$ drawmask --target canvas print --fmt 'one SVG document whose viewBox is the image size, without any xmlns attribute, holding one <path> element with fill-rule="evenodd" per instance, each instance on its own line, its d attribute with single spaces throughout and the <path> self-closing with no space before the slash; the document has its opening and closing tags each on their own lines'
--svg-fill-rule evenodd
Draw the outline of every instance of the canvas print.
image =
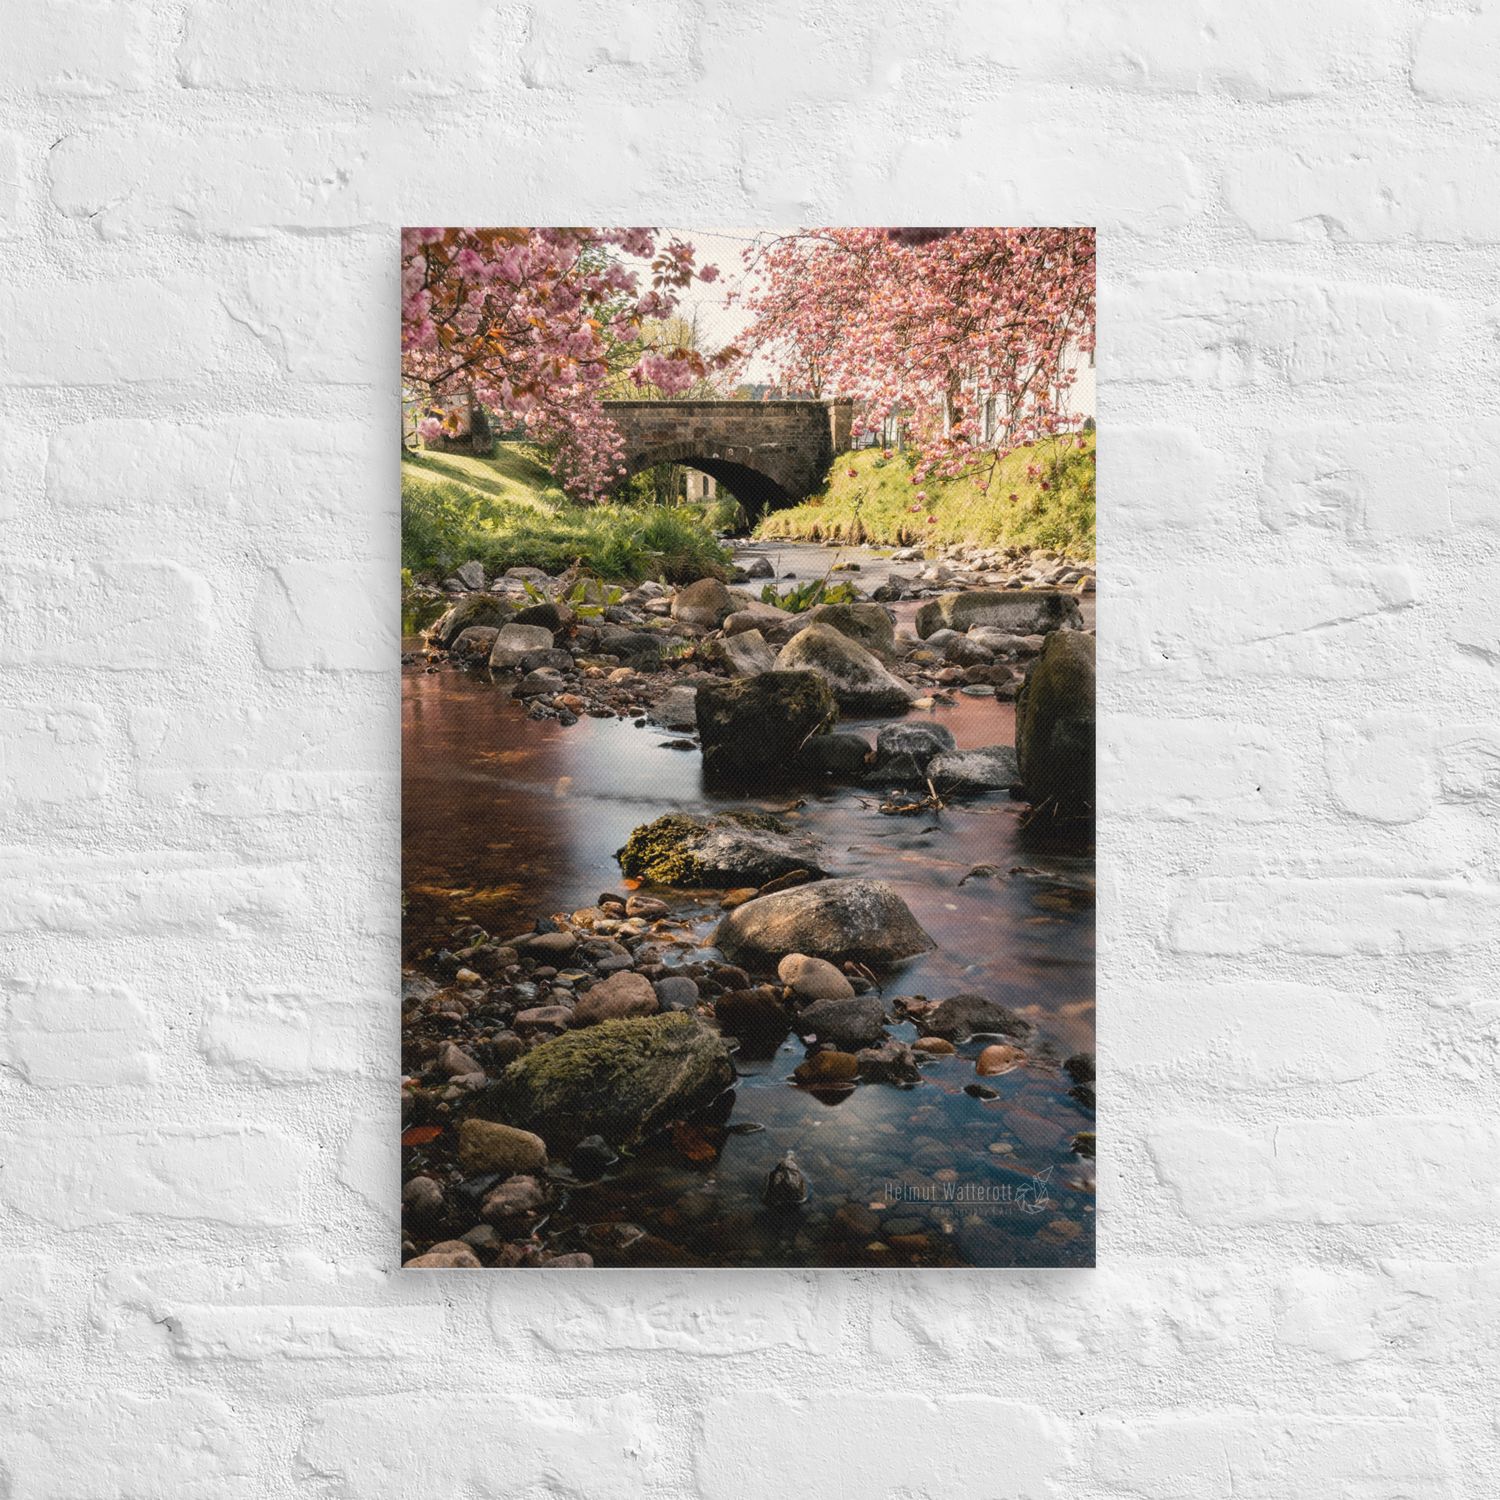
<svg viewBox="0 0 1500 1500">
<path fill-rule="evenodd" d="M 1091 1266 L 1094 1254 L 1095 233 L 1080 227 L 509 228 L 408 228 L 401 242 L 403 715 L 402 1262 L 412 1268 Z"/>
</svg>

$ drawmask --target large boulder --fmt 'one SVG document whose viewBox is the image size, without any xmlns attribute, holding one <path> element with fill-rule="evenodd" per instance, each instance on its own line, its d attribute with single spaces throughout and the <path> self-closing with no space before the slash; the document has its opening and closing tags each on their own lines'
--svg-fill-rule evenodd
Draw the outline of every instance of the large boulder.
<svg viewBox="0 0 1500 1500">
<path fill-rule="evenodd" d="M 940 795 L 978 794 L 995 790 L 1007 790 L 1021 781 L 1016 751 L 1004 744 L 961 751 L 950 751 L 934 757 L 926 766 L 926 774 Z"/>
<path fill-rule="evenodd" d="M 471 626 L 503 627 L 515 612 L 516 606 L 511 602 L 491 595 L 477 594 L 463 599 L 451 607 L 429 628 L 427 635 L 430 645 L 447 650 L 465 629 Z"/>
<path fill-rule="evenodd" d="M 786 671 L 812 671 L 826 680 L 841 710 L 853 713 L 873 714 L 905 711 L 914 696 L 913 690 L 889 671 L 875 655 L 828 624 L 815 623 L 804 628 L 783 647 L 777 659 L 777 668 Z"/>
<path fill-rule="evenodd" d="M 762 885 L 799 869 L 817 877 L 825 873 L 817 841 L 767 814 L 731 812 L 705 820 L 684 814 L 668 814 L 635 829 L 617 855 L 623 874 L 659 885 L 722 888 Z"/>
<path fill-rule="evenodd" d="M 545 1041 L 510 1065 L 496 1082 L 475 1094 L 466 1114 L 474 1117 L 500 1120 L 541 1136 L 553 1155 L 565 1154 L 587 1136 L 598 1135 L 614 1147 L 632 1146 L 727 1088 L 734 1078 L 728 1051 L 719 1035 L 687 1014 L 675 1012 L 640 1018 L 608 1021 Z"/>
<path fill-rule="evenodd" d="M 1095 796 L 1095 639 L 1076 630 L 1049 634 L 1041 653 L 1029 667 L 1017 699 L 1015 732 L 1020 779 L 1034 805 L 1049 804 L 1062 815 L 1081 815 L 1093 808 Z"/>
<path fill-rule="evenodd" d="M 703 578 L 680 589 L 672 600 L 671 613 L 673 618 L 689 625 L 704 629 L 716 629 L 725 618 L 739 607 L 739 603 L 726 585 L 716 579 Z"/>
<path fill-rule="evenodd" d="M 941 628 L 965 632 L 972 626 L 994 627 L 1016 635 L 1044 634 L 1061 629 L 1077 629 L 1083 624 L 1077 599 L 1071 594 L 1055 590 L 979 590 L 946 594 L 922 604 L 916 618 L 917 633 L 925 639 Z"/>
<path fill-rule="evenodd" d="M 473 591 L 482 590 L 486 581 L 484 565 L 479 560 L 470 560 L 460 565 L 455 571 L 455 575 L 465 588 Z"/>
<path fill-rule="evenodd" d="M 933 722 L 913 722 L 883 726 L 877 734 L 874 760 L 867 779 L 878 785 L 919 785 L 925 780 L 929 763 L 944 752 L 954 750 L 956 743 L 954 735 L 946 726 Z"/>
<path fill-rule="evenodd" d="M 718 653 L 737 676 L 753 676 L 776 669 L 776 651 L 769 645 L 758 630 L 750 630 L 723 637 L 717 644 Z"/>
<path fill-rule="evenodd" d="M 807 612 L 806 623 L 821 623 L 829 626 L 872 651 L 889 652 L 894 648 L 895 626 L 892 614 L 880 603 L 854 603 L 850 604 L 822 604 Z"/>
<path fill-rule="evenodd" d="M 822 677 L 813 672 L 777 670 L 725 683 L 706 683 L 698 688 L 695 707 L 705 774 L 710 780 L 756 782 L 788 777 L 795 770 L 798 754 L 809 739 L 828 730 L 837 721 L 838 709 L 832 692 Z"/>
<path fill-rule="evenodd" d="M 495 669 L 509 669 L 519 666 L 532 653 L 551 649 L 555 643 L 553 633 L 543 626 L 508 623 L 501 628 L 495 637 L 490 656 L 490 666 Z"/>
<path fill-rule="evenodd" d="M 712 941 L 733 961 L 767 966 L 794 952 L 842 963 L 850 959 L 886 967 L 936 946 L 895 890 L 884 882 L 867 879 L 838 879 L 817 882 L 755 898 L 734 909 L 719 923 Z"/>
</svg>

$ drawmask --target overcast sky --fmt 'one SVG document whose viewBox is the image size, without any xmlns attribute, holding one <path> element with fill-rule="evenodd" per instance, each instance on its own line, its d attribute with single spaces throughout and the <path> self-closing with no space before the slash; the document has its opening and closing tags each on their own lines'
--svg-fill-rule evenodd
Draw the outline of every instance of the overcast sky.
<svg viewBox="0 0 1500 1500">
<path fill-rule="evenodd" d="M 694 282 L 679 300 L 679 314 L 690 321 L 696 316 L 703 345 L 707 353 L 737 342 L 750 320 L 738 298 L 733 306 L 728 301 L 731 290 L 742 296 L 757 285 L 759 277 L 744 270 L 743 251 L 789 230 L 776 228 L 747 229 L 735 228 L 697 229 L 673 226 L 660 229 L 660 239 L 680 238 L 695 246 L 697 266 L 717 265 L 721 276 L 711 283 Z M 770 381 L 772 372 L 762 359 L 755 358 L 744 377 L 753 382 Z"/>
</svg>

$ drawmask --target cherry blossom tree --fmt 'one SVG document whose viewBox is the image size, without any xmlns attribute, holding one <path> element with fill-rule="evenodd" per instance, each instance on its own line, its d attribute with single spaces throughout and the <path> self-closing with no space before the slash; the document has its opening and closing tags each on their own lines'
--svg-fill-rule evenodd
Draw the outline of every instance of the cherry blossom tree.
<svg viewBox="0 0 1500 1500">
<path fill-rule="evenodd" d="M 706 372 L 705 360 L 695 349 L 642 342 L 642 329 L 671 317 L 680 291 L 696 280 L 713 281 L 717 268 L 696 268 L 694 247 L 675 237 L 662 244 L 652 228 L 408 228 L 402 236 L 402 369 L 404 385 L 427 407 L 487 409 L 553 450 L 559 480 L 576 496 L 595 499 L 623 474 L 621 439 L 601 407 L 613 349 L 632 344 L 629 379 L 669 394 L 684 389 Z M 429 440 L 443 430 L 442 418 L 426 415 L 418 422 L 419 435 Z M 639 275 L 630 262 L 644 262 L 649 269 Z"/>
<path fill-rule="evenodd" d="M 754 319 L 741 342 L 771 359 L 787 387 L 821 395 L 855 398 L 857 430 L 870 432 L 895 413 L 912 427 L 918 462 L 913 482 L 971 472 L 1022 444 L 1079 427 L 1081 420 L 1066 407 L 1076 360 L 1093 352 L 1095 333 L 1095 247 L 1093 230 L 1074 228 L 979 228 L 933 229 L 824 228 L 797 231 L 746 252 L 747 266 L 760 273 L 746 303 Z"/>
</svg>

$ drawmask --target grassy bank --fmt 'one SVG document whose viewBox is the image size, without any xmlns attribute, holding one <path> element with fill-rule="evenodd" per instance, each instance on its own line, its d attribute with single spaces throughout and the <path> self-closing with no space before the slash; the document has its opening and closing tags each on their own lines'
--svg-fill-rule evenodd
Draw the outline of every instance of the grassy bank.
<svg viewBox="0 0 1500 1500">
<path fill-rule="evenodd" d="M 601 577 L 631 581 L 657 576 L 676 583 L 723 571 L 726 555 L 703 516 L 695 509 L 628 505 L 579 506 L 569 501 L 534 451 L 523 445 L 501 443 L 490 459 L 450 453 L 423 452 L 406 456 L 402 463 L 402 564 L 415 577 L 444 577 L 465 560 L 478 559 L 492 572 L 524 564 L 556 574 L 578 559 Z"/>
<path fill-rule="evenodd" d="M 1093 558 L 1095 545 L 1094 434 L 1089 433 L 1080 451 L 1074 439 L 1043 442 L 1007 455 L 991 473 L 988 492 L 981 490 L 978 477 L 913 485 L 911 462 L 900 452 L 887 459 L 878 448 L 842 455 L 833 464 L 825 492 L 799 505 L 767 514 L 758 525 L 756 535 L 773 539 L 840 541 L 896 546 L 925 541 L 1054 548 L 1076 558 Z"/>
</svg>

